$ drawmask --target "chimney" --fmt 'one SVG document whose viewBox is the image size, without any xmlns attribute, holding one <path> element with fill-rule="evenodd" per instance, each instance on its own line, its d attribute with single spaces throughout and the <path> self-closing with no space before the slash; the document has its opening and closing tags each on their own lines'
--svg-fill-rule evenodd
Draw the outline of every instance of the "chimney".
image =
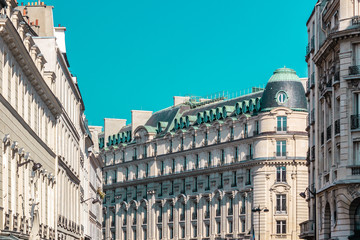
<svg viewBox="0 0 360 240">
<path fill-rule="evenodd" d="M 104 136 L 105 144 L 106 144 L 108 140 L 108 136 L 116 135 L 125 125 L 126 127 L 126 119 L 113 119 L 105 118 L 104 121 Z"/>
<path fill-rule="evenodd" d="M 132 119 L 131 123 L 132 127 L 132 134 L 134 134 L 135 129 L 139 126 L 144 125 L 149 119 L 152 115 L 152 111 L 145 111 L 137 110 L 133 110 L 131 111 Z"/>
<path fill-rule="evenodd" d="M 188 102 L 190 99 L 190 97 L 175 96 L 173 97 L 174 101 L 174 106 L 176 106 L 183 103 Z"/>
<path fill-rule="evenodd" d="M 65 54 L 66 54 L 66 50 L 65 37 L 65 33 L 66 29 L 65 27 L 61 27 L 60 23 L 59 26 L 54 28 L 55 31 L 55 35 L 57 44 L 59 47 L 61 52 Z"/>
</svg>

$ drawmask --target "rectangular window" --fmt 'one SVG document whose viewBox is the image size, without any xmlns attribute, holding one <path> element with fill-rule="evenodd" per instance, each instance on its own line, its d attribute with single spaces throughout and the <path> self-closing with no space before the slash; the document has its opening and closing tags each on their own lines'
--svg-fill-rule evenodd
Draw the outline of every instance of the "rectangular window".
<svg viewBox="0 0 360 240">
<path fill-rule="evenodd" d="M 159 239 L 162 239 L 162 227 L 160 227 L 162 226 L 158 227 L 158 233 Z"/>
<path fill-rule="evenodd" d="M 208 145 L 208 134 L 209 133 L 205 132 L 205 139 L 203 140 L 205 140 L 204 144 L 206 145 L 204 146 Z"/>
<path fill-rule="evenodd" d="M 136 166 L 135 175 L 135 179 L 138 179 L 138 176 L 139 168 L 140 167 Z"/>
<path fill-rule="evenodd" d="M 232 174 L 232 185 L 230 186 L 235 187 L 237 186 L 237 180 L 236 171 L 233 171 Z"/>
<path fill-rule="evenodd" d="M 174 181 L 171 181 L 171 193 L 170 191 L 169 195 L 173 195 L 174 193 Z"/>
<path fill-rule="evenodd" d="M 180 148 L 182 152 L 184 149 L 184 139 L 185 138 L 181 137 L 181 147 Z"/>
<path fill-rule="evenodd" d="M 276 196 L 276 209 L 277 213 L 286 213 L 286 195 L 284 194 L 279 194 L 277 195 Z"/>
<path fill-rule="evenodd" d="M 184 157 L 184 169 L 186 172 L 187 168 L 187 159 L 188 158 Z"/>
<path fill-rule="evenodd" d="M 233 125 L 230 129 L 230 140 L 233 140 L 234 138 L 234 129 Z"/>
<path fill-rule="evenodd" d="M 234 152 L 234 157 L 235 161 L 238 161 L 238 147 L 235 147 Z"/>
<path fill-rule="evenodd" d="M 250 169 L 246 169 L 246 180 L 245 185 L 250 185 L 251 183 L 251 170 Z"/>
<path fill-rule="evenodd" d="M 197 192 L 197 184 L 198 183 L 197 179 L 198 181 L 197 177 L 194 177 L 194 185 L 193 192 Z"/>
<path fill-rule="evenodd" d="M 210 189 L 210 175 L 208 175 L 207 178 L 207 185 L 205 189 L 205 191 L 209 191 Z"/>
<path fill-rule="evenodd" d="M 282 167 L 277 167 L 277 171 L 276 180 L 278 182 L 286 182 L 286 167 L 284 166 L 280 166 Z"/>
<path fill-rule="evenodd" d="M 146 164 L 146 177 L 150 176 L 149 175 L 149 164 Z"/>
<path fill-rule="evenodd" d="M 160 188 L 159 186 L 160 190 L 158 196 L 161 197 L 162 197 L 163 193 L 163 185 L 164 184 L 160 183 Z"/>
<path fill-rule="evenodd" d="M 173 145 L 172 139 L 171 141 L 170 139 L 169 148 L 169 153 L 172 153 Z"/>
<path fill-rule="evenodd" d="M 172 173 L 175 173 L 175 159 L 173 159 L 172 162 Z"/>
<path fill-rule="evenodd" d="M 205 224 L 205 236 L 208 237 L 210 236 L 210 228 L 208 224 Z"/>
<path fill-rule="evenodd" d="M 228 222 L 229 230 L 228 228 L 229 233 L 232 233 L 233 231 L 233 222 L 231 221 Z"/>
<path fill-rule="evenodd" d="M 208 167 L 211 167 L 212 163 L 212 159 L 211 152 L 209 152 L 208 155 Z"/>
<path fill-rule="evenodd" d="M 221 232 L 221 222 L 217 222 L 217 233 L 220 234 Z"/>
<path fill-rule="evenodd" d="M 199 167 L 199 157 L 197 153 L 196 155 L 195 168 L 196 169 L 200 168 Z"/>
<path fill-rule="evenodd" d="M 220 143 L 221 141 L 221 132 L 220 128 L 217 132 L 217 142 Z"/>
<path fill-rule="evenodd" d="M 276 156 L 279 157 L 285 157 L 286 155 L 286 141 L 284 140 L 280 141 L 277 141 L 276 144 Z"/>
<path fill-rule="evenodd" d="M 133 160 L 136 160 L 137 158 L 137 148 L 134 148 L 133 155 L 134 153 L 133 158 Z"/>
<path fill-rule="evenodd" d="M 223 173 L 220 173 L 219 175 L 220 179 L 220 183 L 218 187 L 220 189 L 224 188 L 223 187 Z"/>
<path fill-rule="evenodd" d="M 258 135 L 260 131 L 259 130 L 259 121 L 255 121 L 255 124 L 254 135 Z"/>
<path fill-rule="evenodd" d="M 147 158 L 147 147 L 145 144 L 143 151 L 144 151 L 143 155 L 144 153 L 144 158 Z"/>
<path fill-rule="evenodd" d="M 170 225 L 169 230 L 170 239 L 173 239 L 173 227 L 171 226 Z"/>
<path fill-rule="evenodd" d="M 161 175 L 164 175 L 164 161 L 161 161 Z"/>
<path fill-rule="evenodd" d="M 185 227 L 183 226 L 181 226 L 181 238 L 185 238 Z"/>
<path fill-rule="evenodd" d="M 245 220 L 241 220 L 241 232 L 245 232 Z"/>
<path fill-rule="evenodd" d="M 248 155 L 246 160 L 252 160 L 253 158 L 253 146 L 254 145 L 250 144 L 248 146 Z"/>
<path fill-rule="evenodd" d="M 277 117 L 277 131 L 287 131 L 287 117 L 285 116 L 281 116 Z"/>
<path fill-rule="evenodd" d="M 280 221 L 277 221 L 276 227 L 277 225 L 277 231 L 276 229 L 277 234 L 286 234 L 286 221 L 284 220 Z"/>
<path fill-rule="evenodd" d="M 154 143 L 154 155 L 157 156 L 157 143 Z"/>
<path fill-rule="evenodd" d="M 225 152 L 223 148 L 221 151 L 221 164 L 223 165 L 225 162 Z"/>
<path fill-rule="evenodd" d="M 246 122 L 244 125 L 244 137 L 247 138 L 248 136 L 248 126 Z"/>
<path fill-rule="evenodd" d="M 360 142 L 354 142 L 353 144 L 354 148 L 353 157 L 354 161 L 354 165 L 360 165 Z"/>
<path fill-rule="evenodd" d="M 193 224 L 192 227 L 193 225 L 193 237 L 196 238 L 197 236 L 197 225 Z"/>
<path fill-rule="evenodd" d="M 192 147 L 195 148 L 196 146 L 196 136 L 194 135 L 192 135 Z"/>
</svg>

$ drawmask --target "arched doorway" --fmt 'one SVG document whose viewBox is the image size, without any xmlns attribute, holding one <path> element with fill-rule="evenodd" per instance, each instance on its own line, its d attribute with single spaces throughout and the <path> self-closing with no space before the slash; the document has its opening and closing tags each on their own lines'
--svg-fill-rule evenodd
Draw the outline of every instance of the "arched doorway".
<svg viewBox="0 0 360 240">
<path fill-rule="evenodd" d="M 358 198 L 354 200 L 350 205 L 349 213 L 351 225 L 351 229 L 353 233 L 348 239 L 352 240 L 359 239 L 360 239 L 360 198 Z"/>
<path fill-rule="evenodd" d="M 327 203 L 325 208 L 324 219 L 324 238 L 326 239 L 330 239 L 331 237 L 331 211 L 329 203 Z"/>
</svg>

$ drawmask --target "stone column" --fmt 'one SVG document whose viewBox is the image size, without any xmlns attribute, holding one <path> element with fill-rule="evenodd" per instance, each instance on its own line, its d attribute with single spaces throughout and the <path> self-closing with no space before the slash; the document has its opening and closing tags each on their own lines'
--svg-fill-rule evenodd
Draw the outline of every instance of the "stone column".
<svg viewBox="0 0 360 240">
<path fill-rule="evenodd" d="M 156 240 L 156 220 L 155 201 L 155 191 L 153 190 L 149 190 L 147 193 L 149 197 L 149 200 L 147 210 L 148 223 L 147 227 L 147 231 L 148 239 L 151 240 Z"/>
</svg>

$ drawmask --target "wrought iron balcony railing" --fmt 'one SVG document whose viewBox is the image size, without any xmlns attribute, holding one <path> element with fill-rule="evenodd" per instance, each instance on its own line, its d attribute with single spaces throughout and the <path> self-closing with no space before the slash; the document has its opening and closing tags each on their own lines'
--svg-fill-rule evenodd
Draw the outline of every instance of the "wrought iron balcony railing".
<svg viewBox="0 0 360 240">
<path fill-rule="evenodd" d="M 349 75 L 359 75 L 360 73 L 360 66 L 358 65 L 354 65 L 356 66 L 350 66 L 349 69 Z"/>
</svg>

